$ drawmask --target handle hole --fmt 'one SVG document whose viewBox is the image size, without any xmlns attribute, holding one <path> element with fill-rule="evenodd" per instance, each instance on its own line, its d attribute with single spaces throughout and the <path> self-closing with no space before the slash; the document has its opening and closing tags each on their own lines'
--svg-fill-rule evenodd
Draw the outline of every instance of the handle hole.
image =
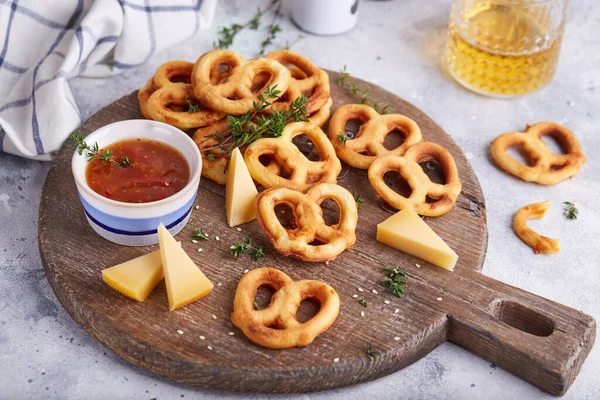
<svg viewBox="0 0 600 400">
<path fill-rule="evenodd" d="M 534 310 L 533 310 L 513 301 L 501 301 L 496 306 L 494 310 L 494 315 L 503 322 L 512 327 L 522 331 L 536 336 L 545 337 L 550 336 L 554 330 L 554 322 L 550 319 Z"/>
</svg>

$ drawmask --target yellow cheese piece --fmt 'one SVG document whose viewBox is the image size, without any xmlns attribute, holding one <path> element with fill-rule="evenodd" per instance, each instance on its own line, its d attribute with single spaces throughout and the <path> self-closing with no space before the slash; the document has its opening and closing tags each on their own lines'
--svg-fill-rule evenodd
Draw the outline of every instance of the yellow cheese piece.
<svg viewBox="0 0 600 400">
<path fill-rule="evenodd" d="M 424 222 L 414 210 L 410 208 L 406 208 L 377 225 L 377 240 L 383 243 L 412 255 L 420 258 L 442 268 L 452 271 L 458 259 L 458 255 Z"/>
<path fill-rule="evenodd" d="M 169 307 L 171 311 L 188 304 L 209 294 L 214 286 L 210 281 L 194 263 L 164 226 L 161 224 L 158 229 L 158 235 L 160 247 L 160 252 L 166 284 L 169 303 Z"/>
<path fill-rule="evenodd" d="M 163 278 L 162 264 L 160 251 L 158 250 L 153 252 L 103 270 L 102 275 L 103 280 L 111 287 L 125 295 L 142 303 Z"/>
<path fill-rule="evenodd" d="M 250 221 L 256 219 L 255 210 L 255 200 L 258 192 L 245 163 L 242 155 L 238 148 L 235 148 L 232 153 L 227 172 L 226 195 L 226 209 L 227 221 L 230 227 L 236 226 Z"/>
</svg>

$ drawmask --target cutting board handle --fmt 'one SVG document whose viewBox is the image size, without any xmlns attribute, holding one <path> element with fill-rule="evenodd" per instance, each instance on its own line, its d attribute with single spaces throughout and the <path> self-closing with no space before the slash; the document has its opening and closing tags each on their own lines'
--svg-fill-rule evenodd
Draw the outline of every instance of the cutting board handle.
<svg viewBox="0 0 600 400">
<path fill-rule="evenodd" d="M 459 345 L 533 384 L 545 391 L 555 395 L 563 395 L 574 380 L 595 341 L 596 323 L 592 317 L 579 311 L 540 297 L 482 275 L 475 277 L 486 290 L 470 292 L 471 297 L 461 294 L 461 299 L 468 299 L 459 307 L 451 307 L 454 312 L 450 312 L 449 340 Z"/>
</svg>

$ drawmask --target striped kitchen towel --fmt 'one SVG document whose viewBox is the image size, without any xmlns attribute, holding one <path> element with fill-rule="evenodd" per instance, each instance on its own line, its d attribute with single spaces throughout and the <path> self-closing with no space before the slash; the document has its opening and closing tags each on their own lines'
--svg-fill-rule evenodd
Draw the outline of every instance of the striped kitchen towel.
<svg viewBox="0 0 600 400">
<path fill-rule="evenodd" d="M 82 120 L 67 80 L 73 76 L 106 77 L 143 64 L 155 53 L 191 36 L 198 30 L 209 26 L 218 0 L 0 0 L 0 151 L 35 159 L 49 160 L 51 153 L 59 148 L 70 132 L 77 128 Z"/>
</svg>

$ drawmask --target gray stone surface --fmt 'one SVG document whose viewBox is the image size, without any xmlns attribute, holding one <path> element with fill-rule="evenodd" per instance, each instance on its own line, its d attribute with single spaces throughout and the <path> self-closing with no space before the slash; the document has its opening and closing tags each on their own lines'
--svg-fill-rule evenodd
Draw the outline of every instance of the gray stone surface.
<svg viewBox="0 0 600 400">
<path fill-rule="evenodd" d="M 444 45 L 450 0 L 399 0 L 387 2 L 361 1 L 359 26 L 344 35 L 332 37 L 307 36 L 293 47 L 323 67 L 337 70 L 345 64 L 354 75 L 379 84 L 426 111 L 457 141 L 470 159 L 482 185 L 487 202 L 490 249 L 482 272 L 492 277 L 591 314 L 600 319 L 599 264 L 600 212 L 596 203 L 600 192 L 600 136 L 597 129 L 600 104 L 600 3 L 594 0 L 577 0 L 571 4 L 558 74 L 547 88 L 525 97 L 507 100 L 482 97 L 462 89 L 444 74 L 440 56 Z M 246 399 L 273 398 L 277 396 L 225 394 L 186 387 L 163 380 L 131 365 L 112 354 L 74 323 L 56 300 L 43 273 L 37 242 L 37 217 L 40 193 L 49 165 L 0 154 L 0 399 L 34 398 L 137 399 L 213 398 Z M 550 398 L 534 387 L 452 344 L 444 344 L 416 364 L 380 380 L 335 391 L 284 397 L 291 399 L 491 398 L 496 399 Z M 488 157 L 488 144 L 498 133 L 522 129 L 526 123 L 544 120 L 563 122 L 576 133 L 589 160 L 577 177 L 550 188 L 524 183 L 508 176 L 493 166 Z M 111 102 L 141 86 L 156 67 L 170 58 L 192 60 L 212 46 L 216 25 L 248 20 L 256 5 L 241 0 L 221 2 L 215 28 L 152 58 L 145 66 L 107 80 L 75 79 L 71 81 L 78 105 L 86 118 Z M 511 216 L 522 205 L 550 198 L 552 207 L 546 218 L 530 225 L 551 237 L 560 238 L 562 251 L 554 255 L 536 255 L 511 232 Z M 565 399 L 600 399 L 600 351 L 596 345 Z M 233 49 L 249 57 L 257 52 L 262 34 L 249 33 L 237 38 Z M 577 221 L 568 221 L 562 215 L 562 201 L 576 201 L 581 216 Z M 299 35 L 297 29 L 285 18 L 280 22 L 284 31 L 276 41 L 279 46 Z"/>
</svg>

